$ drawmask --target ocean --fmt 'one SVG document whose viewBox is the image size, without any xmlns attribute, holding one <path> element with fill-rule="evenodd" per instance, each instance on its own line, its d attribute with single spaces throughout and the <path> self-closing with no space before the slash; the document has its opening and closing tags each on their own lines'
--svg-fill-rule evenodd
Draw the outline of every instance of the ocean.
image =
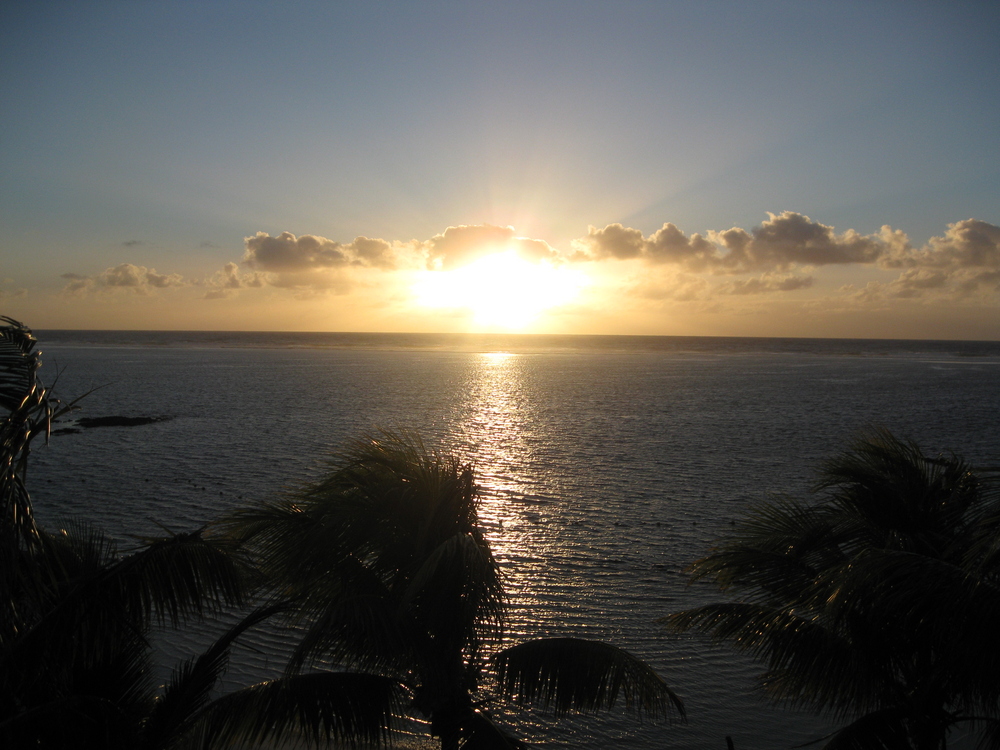
<svg viewBox="0 0 1000 750">
<path fill-rule="evenodd" d="M 685 568 L 725 535 L 751 504 L 774 493 L 807 494 L 819 465 L 867 428 L 882 427 L 919 442 L 929 453 L 957 452 L 979 466 L 1000 466 L 1000 342 L 965 342 L 583 336 L 36 331 L 44 361 L 43 378 L 65 400 L 89 391 L 76 416 L 162 417 L 151 425 L 74 429 L 72 420 L 33 454 L 28 480 L 38 520 L 48 529 L 82 518 L 123 539 L 197 528 L 241 503 L 267 498 L 316 477 L 345 442 L 386 429 L 417 432 L 427 444 L 473 461 L 484 495 L 482 520 L 505 574 L 512 605 L 511 639 L 567 634 L 609 640 L 649 661 L 686 702 L 688 723 L 635 722 L 618 716 L 574 718 L 553 726 L 545 715 L 521 714 L 529 739 L 544 747 L 721 749 L 730 735 L 737 750 L 789 748 L 823 735 L 830 724 L 821 717 L 767 704 L 754 685 L 760 667 L 725 644 L 668 633 L 656 621 L 672 612 L 721 598 L 708 584 L 690 585 Z M 225 687 L 245 685 L 278 671 L 290 636 L 281 632 L 261 634 L 237 655 Z M 164 658 L 191 655 L 207 634 L 195 627 L 168 642 Z"/>
</svg>

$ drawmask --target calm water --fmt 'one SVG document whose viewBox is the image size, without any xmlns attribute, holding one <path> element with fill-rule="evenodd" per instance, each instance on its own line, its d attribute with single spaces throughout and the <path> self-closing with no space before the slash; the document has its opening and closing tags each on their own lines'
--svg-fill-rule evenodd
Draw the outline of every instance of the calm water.
<svg viewBox="0 0 1000 750">
<path fill-rule="evenodd" d="M 533 739 L 551 747 L 722 748 L 730 734 L 739 750 L 791 747 L 822 734 L 821 720 L 767 706 L 754 689 L 755 666 L 726 647 L 664 633 L 655 620 L 672 612 L 718 598 L 707 586 L 689 587 L 683 569 L 729 529 L 750 502 L 774 492 L 804 493 L 818 464 L 866 426 L 881 425 L 918 440 L 929 452 L 955 451 L 982 465 L 1000 465 L 1000 345 L 962 342 L 897 342 L 616 337 L 481 337 L 343 334 L 155 334 L 38 331 L 50 383 L 53 365 L 62 370 L 56 391 L 65 398 L 101 386 L 84 400 L 83 416 L 164 416 L 168 420 L 134 428 L 99 428 L 54 437 L 48 447 L 35 452 L 30 480 L 38 517 L 49 528 L 71 518 L 87 518 L 119 536 L 194 528 L 243 501 L 263 498 L 318 474 L 327 456 L 347 441 L 383 427 L 407 429 L 474 462 L 485 491 L 484 522 L 506 573 L 514 608 L 514 637 L 567 634 L 614 640 L 651 662 L 686 701 L 690 722 L 672 727 L 593 717 L 568 723 L 556 731 L 532 730 Z M 260 636 L 240 658 L 229 679 L 234 688 L 280 666 L 284 645 L 280 635 Z M 194 649 L 202 635 L 192 631 L 173 648 Z"/>
</svg>

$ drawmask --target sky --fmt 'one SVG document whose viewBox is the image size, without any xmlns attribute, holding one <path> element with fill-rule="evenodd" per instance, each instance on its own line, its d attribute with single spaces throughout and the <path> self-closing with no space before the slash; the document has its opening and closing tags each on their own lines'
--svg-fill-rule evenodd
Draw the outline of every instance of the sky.
<svg viewBox="0 0 1000 750">
<path fill-rule="evenodd" d="M 302 2 L 39 0 L 2 4 L 0 24 L 0 312 L 36 328 L 348 331 L 517 331 L 550 333 L 1000 339 L 1000 4 L 993 2 L 768 1 Z"/>
</svg>

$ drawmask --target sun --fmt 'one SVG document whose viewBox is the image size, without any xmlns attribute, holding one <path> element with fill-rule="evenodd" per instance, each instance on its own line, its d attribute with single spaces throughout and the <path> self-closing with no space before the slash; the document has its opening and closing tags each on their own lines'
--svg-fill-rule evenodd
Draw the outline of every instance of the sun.
<svg viewBox="0 0 1000 750">
<path fill-rule="evenodd" d="M 568 303 L 575 299 L 586 284 L 584 273 L 543 261 L 530 263 L 512 250 L 482 257 L 462 267 L 446 271 L 424 271 L 413 286 L 413 291 L 419 304 L 426 307 L 470 312 L 477 327 L 520 331 L 535 321 L 546 311 Z"/>
</svg>

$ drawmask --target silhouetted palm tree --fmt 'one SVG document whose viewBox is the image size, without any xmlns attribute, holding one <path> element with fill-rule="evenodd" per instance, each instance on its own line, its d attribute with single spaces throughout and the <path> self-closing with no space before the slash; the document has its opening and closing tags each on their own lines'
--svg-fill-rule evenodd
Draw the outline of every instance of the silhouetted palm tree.
<svg viewBox="0 0 1000 750">
<path fill-rule="evenodd" d="M 5 316 L 0 316 L 0 384 L 0 509 L 0 544 L 3 555 L 11 554 L 15 548 L 32 543 L 35 527 L 26 485 L 26 477 L 31 443 L 40 434 L 48 436 L 51 420 L 73 408 L 73 404 L 63 404 L 53 397 L 37 376 L 41 364 L 40 353 L 35 350 L 37 342 L 30 329 L 20 322 Z"/>
<path fill-rule="evenodd" d="M 30 329 L 10 318 L 0 328 L 0 631 L 0 747 L 146 748 L 211 747 L 240 739 L 251 742 L 272 737 L 298 736 L 301 730 L 316 741 L 333 738 L 381 740 L 402 694 L 392 681 L 364 676 L 317 675 L 257 685 L 216 699 L 211 692 L 227 664 L 230 647 L 240 635 L 282 607 L 274 606 L 252 612 L 226 631 L 206 652 L 181 665 L 164 687 L 151 684 L 150 633 L 155 624 L 175 625 L 246 602 L 250 569 L 228 540 L 196 533 L 144 540 L 124 555 L 106 535 L 88 526 L 75 526 L 51 535 L 35 522 L 26 483 L 30 443 L 38 434 L 47 434 L 51 420 L 73 406 L 55 401 L 36 376 L 40 361 Z"/>
<path fill-rule="evenodd" d="M 824 464 L 814 503 L 781 498 L 757 506 L 729 538 L 693 566 L 695 577 L 713 579 L 723 591 L 735 592 L 737 600 L 690 609 L 667 618 L 674 629 L 699 629 L 751 652 L 768 666 L 761 683 L 773 698 L 830 712 L 848 724 L 825 740 L 827 750 L 846 748 L 944 748 L 949 730 L 962 722 L 979 722 L 988 747 L 996 747 L 1000 702 L 1000 646 L 1000 570 L 997 553 L 999 497 L 996 484 L 979 477 L 959 457 L 928 457 L 915 445 L 879 431 L 857 441 L 849 451 Z"/>
<path fill-rule="evenodd" d="M 523 747 L 522 743 L 489 716 L 488 709 L 505 701 L 553 708 L 556 713 L 610 708 L 621 700 L 627 707 L 653 715 L 665 715 L 671 708 L 683 714 L 682 702 L 646 664 L 609 644 L 569 638 L 540 639 L 501 649 L 507 611 L 501 575 L 478 521 L 479 496 L 471 467 L 452 457 L 432 454 L 414 437 L 385 433 L 380 438 L 355 443 L 325 478 L 281 500 L 238 511 L 229 522 L 231 532 L 254 551 L 277 597 L 293 600 L 306 633 L 292 655 L 289 671 L 323 663 L 396 680 L 407 688 L 411 710 L 429 720 L 431 734 L 439 738 L 443 750 Z"/>
</svg>

